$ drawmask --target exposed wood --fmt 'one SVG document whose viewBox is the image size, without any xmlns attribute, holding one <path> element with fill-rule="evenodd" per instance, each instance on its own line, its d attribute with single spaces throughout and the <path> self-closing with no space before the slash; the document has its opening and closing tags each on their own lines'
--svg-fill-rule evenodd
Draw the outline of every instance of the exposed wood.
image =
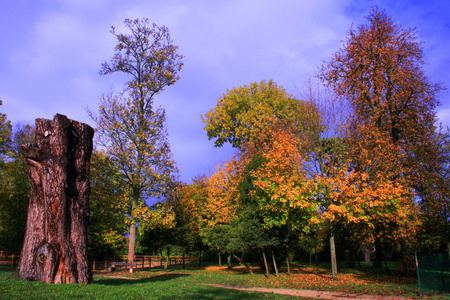
<svg viewBox="0 0 450 300">
<path fill-rule="evenodd" d="M 71 120 L 65 116 L 57 114 L 53 120 L 41 119 L 36 119 L 36 134 L 35 143 L 21 145 L 26 158 L 28 173 L 32 188 L 31 192 L 25 236 L 18 269 L 18 277 L 22 279 L 42 281 L 48 283 L 92 283 L 92 275 L 87 256 L 87 229 L 89 214 L 89 195 L 90 191 L 89 180 L 89 164 L 93 146 L 92 141 L 94 130 L 86 124 Z"/>
</svg>

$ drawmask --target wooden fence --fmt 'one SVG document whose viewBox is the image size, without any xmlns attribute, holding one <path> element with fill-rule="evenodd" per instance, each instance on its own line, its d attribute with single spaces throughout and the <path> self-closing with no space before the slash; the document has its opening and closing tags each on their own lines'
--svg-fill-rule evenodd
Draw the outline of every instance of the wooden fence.
<svg viewBox="0 0 450 300">
<path fill-rule="evenodd" d="M 186 264 L 196 262 L 198 262 L 198 257 L 194 256 L 171 256 L 167 257 L 161 256 L 136 255 L 134 260 L 136 264 L 136 268 L 148 268 L 160 266 L 164 266 L 167 262 L 167 265 L 173 265 Z M 107 269 L 109 264 L 113 262 L 127 262 L 127 255 L 115 255 L 113 256 L 107 257 L 102 261 L 92 261 L 91 264 L 93 270 L 103 270 Z"/>
<path fill-rule="evenodd" d="M 167 265 L 177 265 L 198 262 L 198 257 L 194 256 L 172 256 L 166 257 L 157 255 L 159 256 L 136 255 L 135 258 L 136 268 L 148 268 L 160 266 L 164 266 L 167 262 Z M 127 255 L 114 255 L 116 256 L 105 257 L 105 259 L 101 261 L 92 261 L 91 264 L 93 270 L 106 270 L 109 264 L 113 262 L 127 261 Z M 0 265 L 13 266 L 17 265 L 17 263 L 20 257 L 19 255 L 7 255 L 2 251 L 0 251 Z"/>
<path fill-rule="evenodd" d="M 20 256 L 18 255 L 7 255 L 2 251 L 0 251 L 0 265 L 4 265 L 13 267 L 13 266 L 17 265 L 17 263 L 19 259 Z"/>
</svg>

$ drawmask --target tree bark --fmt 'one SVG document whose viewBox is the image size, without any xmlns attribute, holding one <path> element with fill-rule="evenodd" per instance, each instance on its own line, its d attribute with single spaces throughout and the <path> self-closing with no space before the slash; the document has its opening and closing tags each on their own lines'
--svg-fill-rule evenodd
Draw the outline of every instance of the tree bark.
<svg viewBox="0 0 450 300">
<path fill-rule="evenodd" d="M 32 188 L 28 213 L 25 237 L 17 272 L 20 279 L 42 281 L 48 283 L 92 283 L 92 275 L 87 256 L 87 229 L 89 214 L 89 196 L 90 192 L 89 177 L 90 168 L 89 164 L 93 146 L 92 141 L 94 131 L 89 125 L 70 120 L 65 116 L 57 114 L 53 120 L 41 119 L 36 119 L 36 134 L 35 143 L 21 145 L 26 159 L 28 173 Z"/>
<path fill-rule="evenodd" d="M 279 274 L 276 261 L 273 251 L 273 250 L 271 251 L 273 264 L 276 276 L 277 277 L 279 277 Z"/>
<path fill-rule="evenodd" d="M 267 261 L 266 256 L 264 249 L 262 249 L 263 258 L 266 272 L 266 276 L 268 279 L 270 275 Z"/>
<path fill-rule="evenodd" d="M 331 258 L 332 272 L 332 276 L 333 280 L 338 280 L 337 263 L 336 257 L 335 242 L 334 229 L 332 228 L 330 232 L 330 246 Z"/>
</svg>

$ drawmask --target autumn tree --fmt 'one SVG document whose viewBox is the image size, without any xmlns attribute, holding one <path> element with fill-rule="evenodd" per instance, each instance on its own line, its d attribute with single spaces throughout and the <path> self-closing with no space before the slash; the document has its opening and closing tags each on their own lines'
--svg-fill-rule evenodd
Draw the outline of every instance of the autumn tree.
<svg viewBox="0 0 450 300">
<path fill-rule="evenodd" d="M 111 32 L 117 39 L 116 52 L 109 62 L 103 63 L 100 71 L 101 75 L 116 73 L 122 73 L 130 78 L 125 83 L 123 92 L 118 95 L 108 94 L 101 97 L 98 117 L 91 114 L 97 124 L 100 144 L 105 150 L 119 171 L 118 181 L 126 186 L 130 220 L 129 225 L 129 239 L 128 262 L 134 261 L 137 222 L 140 217 L 137 212 L 145 212 L 145 199 L 162 195 L 167 189 L 168 184 L 172 181 L 172 175 L 175 170 L 165 127 L 165 111 L 162 107 L 154 108 L 154 97 L 179 79 L 178 73 L 182 67 L 182 56 L 177 53 L 178 47 L 173 44 L 167 27 L 149 23 L 149 19 L 135 20 L 126 19 L 124 23 L 129 34 L 116 33 L 114 26 Z"/>
<path fill-rule="evenodd" d="M 417 192 L 425 175 L 420 166 L 423 162 L 427 162 L 429 156 L 434 156 L 430 138 L 435 130 L 435 109 L 439 102 L 436 97 L 437 92 L 441 89 L 441 85 L 431 83 L 423 70 L 424 65 L 422 44 L 418 39 L 415 29 L 404 28 L 396 24 L 385 12 L 374 7 L 367 18 L 369 24 L 363 24 L 351 30 L 341 49 L 334 54 L 331 60 L 323 65 L 319 76 L 337 95 L 348 99 L 353 111 L 350 127 L 349 141 L 353 167 L 360 181 L 367 176 L 364 180 L 369 187 L 389 185 L 395 190 L 402 186 L 406 195 L 411 187 Z M 414 206 L 413 202 L 414 196 L 399 198 L 409 201 L 408 207 Z M 381 250 L 386 243 L 379 239 L 376 246 L 377 250 Z M 403 241 L 407 242 L 408 235 L 406 232 Z M 381 265 L 381 257 L 376 261 Z M 379 231 L 384 230 L 380 224 Z"/>
<path fill-rule="evenodd" d="M 89 253 L 91 257 L 99 257 L 103 258 L 106 255 L 119 254 L 118 252 L 126 246 L 125 234 L 127 230 L 124 220 L 126 219 L 127 208 L 126 201 L 127 196 L 123 186 L 117 180 L 119 171 L 107 154 L 101 151 L 94 151 L 91 161 L 91 171 L 90 178 L 91 184 L 90 207 L 90 217 L 88 230 L 89 244 Z"/>
<path fill-rule="evenodd" d="M 206 203 L 207 193 L 208 176 L 205 174 L 197 176 L 193 176 L 191 184 L 179 183 L 172 189 L 165 201 L 165 204 L 172 208 L 175 214 L 176 227 L 175 228 L 174 239 L 177 244 L 187 250 L 198 250 L 202 248 L 201 230 L 205 224 L 205 220 L 203 218 L 203 211 Z"/>
<path fill-rule="evenodd" d="M 256 140 L 263 133 L 272 126 L 275 120 L 281 126 L 287 126 L 305 139 L 307 138 L 315 124 L 312 120 L 317 117 L 317 113 L 314 107 L 303 101 L 298 100 L 287 94 L 283 88 L 271 80 L 267 81 L 264 80 L 259 83 L 252 83 L 247 86 L 236 88 L 229 90 L 219 99 L 215 108 L 208 111 L 206 115 L 202 117 L 203 122 L 206 123 L 205 129 L 209 139 L 215 139 L 215 146 L 219 147 L 226 143 L 230 143 L 234 147 L 240 149 L 248 142 Z"/>
</svg>

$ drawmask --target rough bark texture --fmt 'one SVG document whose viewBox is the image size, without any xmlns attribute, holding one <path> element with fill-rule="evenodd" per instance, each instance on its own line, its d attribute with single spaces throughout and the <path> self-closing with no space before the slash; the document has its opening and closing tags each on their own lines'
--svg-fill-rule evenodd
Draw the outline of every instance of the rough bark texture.
<svg viewBox="0 0 450 300">
<path fill-rule="evenodd" d="M 28 172 L 32 187 L 28 215 L 26 232 L 20 260 L 18 267 L 18 277 L 22 279 L 41 281 L 48 283 L 92 283 L 92 275 L 87 256 L 87 229 L 89 213 L 89 195 L 90 191 L 89 180 L 89 164 L 93 146 L 92 141 L 94 130 L 88 125 L 71 120 L 65 116 L 57 114 L 53 120 L 41 119 L 36 119 L 36 136 L 35 143 L 22 145 L 27 164 Z"/>
</svg>

